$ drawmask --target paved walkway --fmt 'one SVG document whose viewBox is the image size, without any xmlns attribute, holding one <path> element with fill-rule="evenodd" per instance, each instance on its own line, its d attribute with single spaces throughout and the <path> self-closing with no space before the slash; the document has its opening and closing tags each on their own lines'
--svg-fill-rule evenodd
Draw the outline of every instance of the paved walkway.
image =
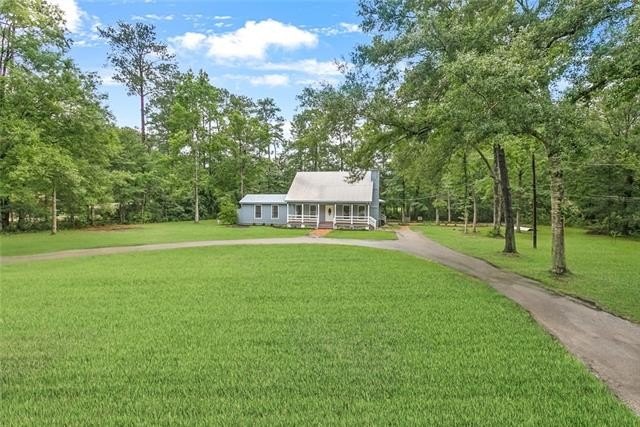
<svg viewBox="0 0 640 427">
<path fill-rule="evenodd" d="M 196 247 L 238 245 L 303 244 L 328 244 L 358 246 L 397 250 L 435 261 L 488 283 L 499 292 L 519 304 L 531 314 L 533 318 L 555 337 L 571 352 L 579 358 L 640 416 L 640 325 L 625 320 L 586 305 L 579 301 L 547 291 L 537 282 L 499 269 L 479 259 L 453 251 L 404 227 L 398 233 L 399 241 L 373 241 L 308 237 L 205 241 L 72 250 L 43 254 L 7 257 L 0 258 L 0 263 L 5 264 L 88 256 Z"/>
</svg>

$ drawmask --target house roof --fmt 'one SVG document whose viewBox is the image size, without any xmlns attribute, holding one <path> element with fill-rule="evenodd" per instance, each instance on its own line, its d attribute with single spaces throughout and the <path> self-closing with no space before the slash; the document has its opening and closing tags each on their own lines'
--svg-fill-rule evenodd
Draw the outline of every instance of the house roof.
<svg viewBox="0 0 640 427">
<path fill-rule="evenodd" d="M 240 200 L 239 204 L 286 204 L 285 198 L 286 194 L 247 194 Z"/>
<path fill-rule="evenodd" d="M 362 180 L 358 181 L 352 183 L 348 182 L 349 176 L 349 172 L 298 172 L 295 177 L 285 198 L 286 202 L 337 202 L 368 203 L 372 202 L 373 184 L 370 171 L 366 173 Z"/>
</svg>

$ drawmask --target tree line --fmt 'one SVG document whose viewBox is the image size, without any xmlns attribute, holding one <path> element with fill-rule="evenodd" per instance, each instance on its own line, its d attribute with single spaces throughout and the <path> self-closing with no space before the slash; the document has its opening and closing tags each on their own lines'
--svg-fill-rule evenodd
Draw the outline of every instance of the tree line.
<svg viewBox="0 0 640 427">
<path fill-rule="evenodd" d="M 475 232 L 479 221 L 493 223 L 491 234 L 504 237 L 504 252 L 517 253 L 516 236 L 524 224 L 534 227 L 534 246 L 537 221 L 552 225 L 552 273 L 567 273 L 564 236 L 566 223 L 585 226 L 598 233 L 630 235 L 640 232 L 640 32 L 640 5 L 629 1 L 479 1 L 461 2 L 430 0 L 420 2 L 363 0 L 358 4 L 363 30 L 372 40 L 355 48 L 345 83 L 337 87 L 327 85 L 304 90 L 299 97 L 299 110 L 294 119 L 293 159 L 299 167 L 319 169 L 347 168 L 356 175 L 371 167 L 381 168 L 386 212 L 402 221 L 427 217 L 437 222 L 462 223 L 465 232 Z"/>
<path fill-rule="evenodd" d="M 355 48 L 341 85 L 317 84 L 300 92 L 289 138 L 284 136 L 285 121 L 273 99 L 252 100 L 212 85 L 205 71 L 182 71 L 152 25 L 121 22 L 98 31 L 109 46 L 108 62 L 139 107 L 140 129 L 116 127 L 99 90 L 97 75 L 80 71 L 67 56 L 69 45 L 60 11 L 42 0 L 6 1 L 0 7 L 1 42 L 0 47 L 0 213 L 3 229 L 56 228 L 57 217 L 65 227 L 104 222 L 147 222 L 220 217 L 232 223 L 237 201 L 248 192 L 285 192 L 296 170 L 350 170 L 354 177 L 371 168 L 380 169 L 386 216 L 402 221 L 428 219 L 441 223 L 460 223 L 466 232 L 476 232 L 478 222 L 492 222 L 491 234 L 505 238 L 504 252 L 516 252 L 520 225 L 551 224 L 553 244 L 551 270 L 558 275 L 567 272 L 564 238 L 565 224 L 589 226 L 594 232 L 629 235 L 640 233 L 640 40 L 639 5 L 631 1 L 535 1 L 531 0 L 455 2 L 438 0 L 410 1 L 361 0 L 359 7 L 361 27 L 371 40 Z"/>
<path fill-rule="evenodd" d="M 121 22 L 97 31 L 109 46 L 107 61 L 114 71 L 113 79 L 121 83 L 139 106 L 140 129 L 116 127 L 104 95 L 98 91 L 100 82 L 96 74 L 80 70 L 67 55 L 72 42 L 65 33 L 63 16 L 58 8 L 42 0 L 4 1 L 0 6 L 0 160 L 0 222 L 4 230 L 23 230 L 48 228 L 55 234 L 58 226 L 73 227 L 109 222 L 123 223 L 193 219 L 197 222 L 202 217 L 215 217 L 226 204 L 228 221 L 237 200 L 248 192 L 284 191 L 292 174 L 283 164 L 278 152 L 284 144 L 283 129 L 284 122 L 279 109 L 271 98 L 255 100 L 213 86 L 205 71 L 181 71 L 165 44 L 157 38 L 154 25 Z"/>
</svg>

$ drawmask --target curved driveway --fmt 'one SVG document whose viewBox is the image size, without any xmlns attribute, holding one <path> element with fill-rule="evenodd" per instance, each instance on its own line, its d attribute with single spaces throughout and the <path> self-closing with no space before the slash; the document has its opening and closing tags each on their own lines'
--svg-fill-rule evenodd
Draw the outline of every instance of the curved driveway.
<svg viewBox="0 0 640 427">
<path fill-rule="evenodd" d="M 561 342 L 567 349 L 581 360 L 640 416 L 640 325 L 633 323 L 587 305 L 577 300 L 547 291 L 536 281 L 497 268 L 479 259 L 456 252 L 404 227 L 398 233 L 399 239 L 395 241 L 375 241 L 305 237 L 203 241 L 73 250 L 50 253 L 0 258 L 0 263 L 5 264 L 89 256 L 184 248 L 237 245 L 306 244 L 325 244 L 359 246 L 401 251 L 442 264 L 486 282 L 499 292 L 517 303 L 530 313 L 534 319 Z"/>
</svg>

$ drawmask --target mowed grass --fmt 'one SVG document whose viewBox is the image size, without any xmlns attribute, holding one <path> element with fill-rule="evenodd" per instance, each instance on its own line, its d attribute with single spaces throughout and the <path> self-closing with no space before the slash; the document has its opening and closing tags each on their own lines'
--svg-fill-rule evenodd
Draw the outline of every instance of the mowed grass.
<svg viewBox="0 0 640 427">
<path fill-rule="evenodd" d="M 121 227 L 102 227 L 80 230 L 61 230 L 54 236 L 47 232 L 8 234 L 0 234 L 0 255 L 7 256 L 33 254 L 72 249 L 80 249 L 102 247 L 190 241 L 238 239 L 280 237 L 293 237 L 307 234 L 308 230 L 280 228 L 265 226 L 254 226 L 248 227 L 219 225 L 215 220 L 207 220 L 196 224 L 192 222 L 178 222 L 143 224 L 138 224 Z"/>
<path fill-rule="evenodd" d="M 381 230 L 375 230 L 371 231 L 363 230 L 333 230 L 325 236 L 329 238 L 348 239 L 373 240 L 396 240 L 397 238 L 395 231 Z"/>
<path fill-rule="evenodd" d="M 549 227 L 541 227 L 539 231 L 538 249 L 532 249 L 531 233 L 516 233 L 518 256 L 505 255 L 501 252 L 504 245 L 503 238 L 492 238 L 487 236 L 488 227 L 480 228 L 477 234 L 469 233 L 464 235 L 461 228 L 427 226 L 417 228 L 427 236 L 453 249 L 484 259 L 498 266 L 538 280 L 552 289 L 590 301 L 611 312 L 640 323 L 640 241 L 620 238 L 614 239 L 608 236 L 588 235 L 584 229 L 566 228 L 566 248 L 567 264 L 572 273 L 566 277 L 558 278 L 550 273 L 551 251 L 551 239 Z"/>
<path fill-rule="evenodd" d="M 240 246 L 177 250 L 81 258 L 2 266 L 2 425 L 159 425 L 268 425 L 351 424 L 512 425 L 638 425 L 638 420 L 610 391 L 515 305 L 485 285 L 437 265 L 400 253 L 363 248 L 328 246 Z"/>
</svg>

